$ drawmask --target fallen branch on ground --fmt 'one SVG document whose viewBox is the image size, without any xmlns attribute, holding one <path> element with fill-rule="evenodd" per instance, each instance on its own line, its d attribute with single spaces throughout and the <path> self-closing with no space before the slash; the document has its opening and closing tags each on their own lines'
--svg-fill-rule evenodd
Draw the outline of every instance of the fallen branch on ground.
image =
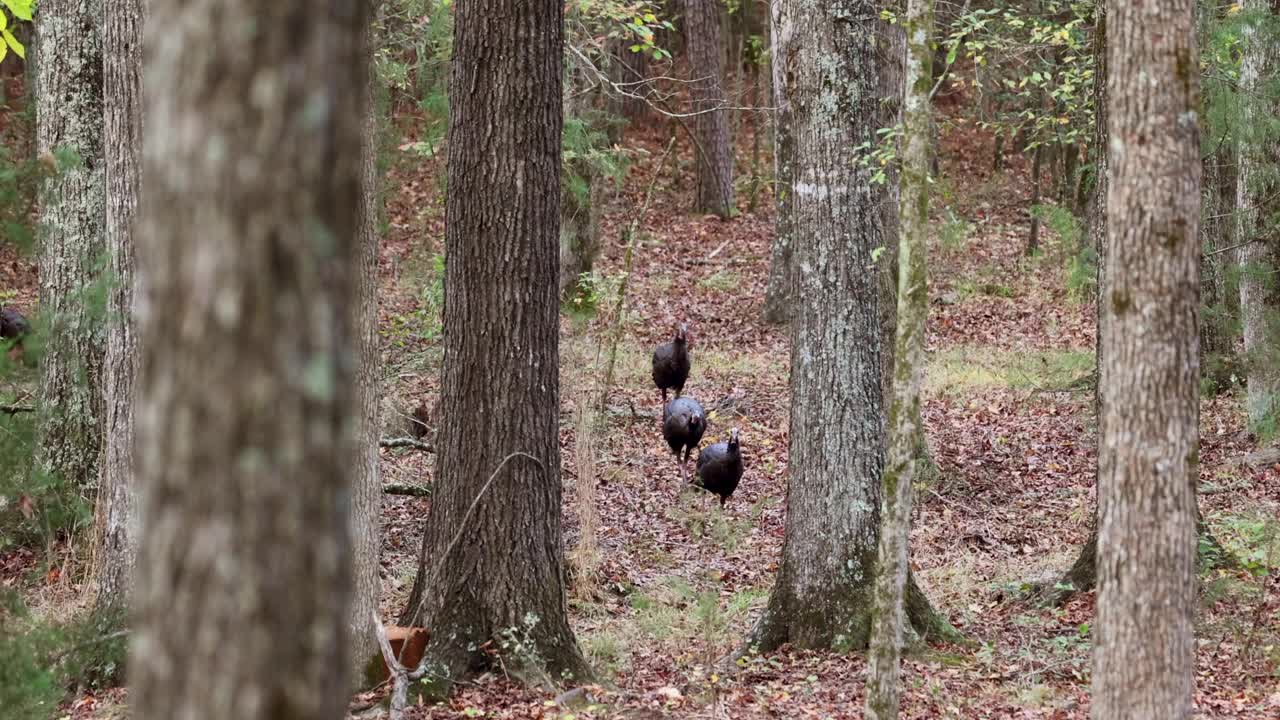
<svg viewBox="0 0 1280 720">
<path fill-rule="evenodd" d="M 1260 450 L 1226 461 L 1225 465 L 1235 465 L 1249 467 L 1258 467 L 1280 463 L 1280 447 L 1275 448 L 1268 448 Z"/>
<path fill-rule="evenodd" d="M 383 493 L 390 495 L 397 495 L 419 497 L 426 497 L 432 495 L 432 487 L 407 483 L 391 483 L 383 486 Z"/>
<path fill-rule="evenodd" d="M 398 438 L 381 438 L 378 445 L 383 448 L 395 448 L 408 447 L 427 452 L 434 452 L 434 448 L 428 443 L 408 437 L 402 437 Z"/>
</svg>

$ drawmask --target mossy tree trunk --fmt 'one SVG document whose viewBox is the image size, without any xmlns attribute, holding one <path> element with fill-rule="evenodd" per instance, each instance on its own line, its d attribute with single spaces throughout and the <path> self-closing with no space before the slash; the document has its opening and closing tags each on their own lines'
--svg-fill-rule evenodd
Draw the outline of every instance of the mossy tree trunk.
<svg viewBox="0 0 1280 720">
<path fill-rule="evenodd" d="M 139 304 L 138 469 L 143 492 L 129 701 L 140 720 L 255 718 L 278 720 L 341 718 L 348 700 L 351 468 L 355 450 L 353 312 L 361 189 L 361 124 L 364 118 L 366 3 L 295 0 L 199 2 L 150 0 L 144 76 L 146 138 L 138 255 L 145 288 Z"/>
<path fill-rule="evenodd" d="M 1108 135 L 1111 152 L 1107 220 L 1108 245 L 1106 283 L 1101 289 L 1103 358 L 1100 381 L 1102 414 L 1099 458 L 1098 579 L 1093 713 L 1096 718 L 1162 717 L 1175 720 L 1191 716 L 1194 661 L 1193 619 L 1195 606 L 1196 517 L 1195 488 L 1198 466 L 1198 327 L 1200 250 L 1198 240 L 1201 180 L 1198 109 L 1199 73 L 1192 0 L 1154 0 L 1144 3 L 1113 2 L 1108 8 L 1108 66 L 1127 70 L 1108 75 Z"/>
<path fill-rule="evenodd" d="M 734 212 L 733 151 L 730 138 L 724 85 L 721 20 L 718 4 L 715 0 L 682 0 L 685 36 L 691 75 L 690 94 L 694 112 L 698 113 L 694 120 L 695 150 L 698 171 L 695 210 L 727 218 Z"/>
<path fill-rule="evenodd" d="M 1275 238 L 1280 204 L 1276 174 L 1280 166 L 1280 150 L 1275 132 L 1263 118 L 1274 118 L 1280 107 L 1275 90 L 1276 60 L 1280 53 L 1274 38 L 1276 13 L 1280 13 L 1280 3 L 1275 0 L 1249 0 L 1243 5 L 1255 17 L 1243 34 L 1245 48 L 1240 74 L 1245 139 L 1240 148 L 1236 204 L 1240 218 L 1239 242 L 1252 241 L 1240 249 L 1240 303 L 1247 368 L 1247 412 L 1251 427 L 1267 435 L 1275 435 L 1280 419 L 1280 364 L 1275 360 L 1280 353 L 1280 282 L 1276 281 L 1280 242 Z"/>
<path fill-rule="evenodd" d="M 40 312 L 47 321 L 48 334 L 41 366 L 40 396 L 36 454 L 36 468 L 92 494 L 97 483 L 102 435 L 103 408 L 101 382 L 104 346 L 103 272 L 105 202 L 104 198 L 102 0 L 41 0 L 35 16 L 36 51 L 37 151 L 46 158 L 58 157 L 62 167 L 44 182 L 41 192 L 39 275 Z"/>
<path fill-rule="evenodd" d="M 104 395 L 103 444 L 95 517 L 92 582 L 99 608 L 124 602 L 129 587 L 137 550 L 137 517 L 134 463 L 134 385 L 139 364 L 134 312 L 135 282 L 135 220 L 138 204 L 141 155 L 141 108 L 140 77 L 145 6 L 143 0 L 104 0 L 104 17 L 105 157 L 105 232 L 108 266 L 115 283 L 108 296 L 105 358 L 101 384 Z"/>
<path fill-rule="evenodd" d="M 919 447 L 921 435 L 921 388 L 925 362 L 924 345 L 928 307 L 926 260 L 929 227 L 930 101 L 933 21 L 933 0 L 908 0 L 904 21 L 907 49 L 903 88 L 899 221 L 898 280 L 894 378 L 889 408 L 888 451 L 881 492 L 881 526 L 865 708 L 865 716 L 872 720 L 897 718 L 899 707 L 899 665 L 904 632 L 904 593 L 909 570 L 908 557 L 913 486 L 918 477 Z"/>
<path fill-rule="evenodd" d="M 855 0 L 785 0 L 774 5 L 774 39 L 784 51 L 775 55 L 776 70 L 786 81 L 779 84 L 786 145 L 779 148 L 778 162 L 789 184 L 777 191 L 786 197 L 792 257 L 791 427 L 787 525 L 780 565 L 772 595 L 749 643 L 766 652 L 788 642 L 803 648 L 866 648 L 871 626 L 871 589 L 876 570 L 881 476 L 884 448 L 882 368 L 881 283 L 877 273 L 867 271 L 874 250 L 884 244 L 884 223 L 868 168 L 860 166 L 855 148 L 863 141 L 874 141 L 880 118 L 879 4 Z"/>
<path fill-rule="evenodd" d="M 400 624 L 427 626 L 432 632 L 426 653 L 433 677 L 453 679 L 493 660 L 482 647 L 492 640 L 506 667 L 532 679 L 559 681 L 590 674 L 567 619 L 561 520 L 557 298 L 562 114 L 562 3 L 555 0 L 477 0 L 456 5 L 448 166 L 444 346 L 440 416 L 451 419 L 437 430 L 437 469 L 416 582 Z"/>
</svg>

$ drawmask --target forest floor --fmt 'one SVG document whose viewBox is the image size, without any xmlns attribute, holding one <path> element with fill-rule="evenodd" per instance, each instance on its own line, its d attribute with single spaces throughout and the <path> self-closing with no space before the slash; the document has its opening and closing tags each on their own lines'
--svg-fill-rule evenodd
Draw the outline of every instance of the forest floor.
<svg viewBox="0 0 1280 720">
<path fill-rule="evenodd" d="M 677 167 L 658 167 L 666 132 L 641 126 L 627 135 L 634 161 L 620 186 L 608 194 L 597 308 L 565 318 L 562 327 L 562 448 L 566 542 L 570 560 L 572 625 L 599 678 L 588 710 L 556 707 L 552 695 L 489 674 L 463 685 L 447 703 L 413 708 L 414 718 L 718 717 L 855 718 L 861 715 L 864 663 L 862 655 L 789 651 L 750 657 L 736 674 L 718 675 L 714 663 L 742 641 L 767 600 L 783 537 L 789 413 L 787 332 L 760 321 L 774 223 L 768 188 L 748 213 L 750 117 L 746 117 L 738 166 L 741 215 L 727 222 L 691 214 L 694 163 L 683 139 Z M 1095 423 L 1092 394 L 1094 308 L 1068 291 L 1069 241 L 1046 230 L 1040 255 L 1026 257 L 1028 171 L 1015 157 L 1003 172 L 991 172 L 992 138 L 961 124 L 945 131 L 931 245 L 926 425 L 940 476 L 918 491 L 911 562 L 930 599 L 968 639 L 969 645 L 915 645 L 904 668 L 904 718 L 1087 718 L 1094 593 L 1081 594 L 1059 609 L 1040 608 L 1022 599 L 1029 583 L 1054 579 L 1070 565 L 1087 536 L 1094 505 Z M 1225 463 L 1257 447 L 1244 431 L 1238 395 L 1228 391 L 1203 401 L 1200 506 L 1218 539 L 1241 560 L 1241 568 L 1203 573 L 1197 626 L 1196 706 L 1206 718 L 1276 718 L 1280 712 L 1280 468 L 1242 469 Z M 437 397 L 443 194 L 438 165 L 407 142 L 393 152 L 386 185 L 388 215 L 380 266 L 385 370 L 384 436 L 405 436 L 411 409 Z M 686 392 L 706 404 L 731 396 L 732 406 L 711 415 L 707 444 L 740 427 L 748 472 L 724 512 L 710 496 L 684 487 L 656 423 L 660 399 L 649 378 L 649 354 L 678 320 L 690 323 L 693 370 Z M 387 494 L 384 504 L 382 616 L 396 618 L 411 588 L 429 499 Z M 576 411 L 598 392 L 608 349 L 626 227 L 638 219 L 640 229 L 609 407 L 602 423 L 583 422 Z M 5 585 L 20 585 L 39 613 L 76 594 L 64 575 L 32 572 L 32 559 L 0 557 Z M 387 483 L 431 484 L 434 457 L 416 450 L 384 450 L 382 470 Z M 0 278 L 20 306 L 35 299 L 30 263 L 0 256 Z M 120 708 L 118 692 L 80 698 L 66 708 L 75 717 L 108 717 Z M 584 503 L 597 509 L 595 547 L 581 541 Z M 652 206 L 637 218 L 652 183 Z"/>
<path fill-rule="evenodd" d="M 716 661 L 740 643 L 767 601 L 783 536 L 787 455 L 789 340 L 786 331 L 760 321 L 774 227 L 771 194 L 763 190 L 755 209 L 728 221 L 691 214 L 694 157 L 682 146 L 678 171 L 659 165 L 665 133 L 640 126 L 624 144 L 640 148 L 620 188 L 610 193 L 605 216 L 598 312 L 562 323 L 562 365 L 564 517 L 572 583 L 570 613 L 580 643 L 600 675 L 591 712 L 554 707 L 553 697 L 489 675 L 461 689 L 447 704 L 419 708 L 415 717 L 860 717 L 864 661 L 860 655 L 786 651 L 752 659 L 730 677 L 717 674 Z M 1003 172 L 991 171 L 992 138 L 958 124 L 945 132 L 931 246 L 926 425 L 940 477 L 919 491 L 912 540 L 912 565 L 931 599 L 971 644 L 916 646 L 905 666 L 905 718 L 1087 718 L 1094 593 L 1081 594 L 1059 609 L 1042 609 L 1022 599 L 1030 583 L 1055 580 L 1074 560 L 1088 533 L 1096 497 L 1093 479 L 1096 439 L 1092 386 L 1095 307 L 1069 290 L 1071 241 L 1046 228 L 1039 256 L 1025 256 L 1030 173 L 1016 157 Z M 1250 470 L 1223 464 L 1256 447 L 1245 432 L 1237 395 L 1231 391 L 1203 400 L 1200 506 L 1219 540 L 1242 560 L 1242 567 L 1203 574 L 1198 624 L 1196 703 L 1204 717 L 1276 718 L 1280 708 L 1280 467 Z M 435 402 L 434 342 L 413 336 L 438 294 L 430 288 L 444 233 L 439 181 L 418 162 L 392 169 L 391 224 L 384 252 L 384 314 L 392 379 L 388 433 L 401 435 L 405 416 L 421 398 Z M 711 414 L 707 444 L 739 427 L 749 470 L 723 513 L 710 496 L 683 487 L 656 420 L 661 403 L 649 377 L 649 355 L 678 320 L 690 323 L 693 370 L 686 392 L 705 404 L 732 397 L 732 408 Z M 385 505 L 384 616 L 397 616 L 412 584 L 427 499 L 389 497 Z M 615 378 L 604 423 L 582 422 L 577 410 L 597 394 L 607 361 L 627 226 L 638 219 L 641 232 L 630 279 Z M 429 482 L 432 457 L 411 451 L 389 451 L 383 463 L 388 482 Z M 739 156 L 739 208 L 747 209 L 751 173 L 747 117 Z M 583 496 L 598 512 L 595 549 L 582 549 Z M 637 219 L 652 185 L 652 206 Z M 579 456 L 580 432 L 591 450 Z"/>
</svg>

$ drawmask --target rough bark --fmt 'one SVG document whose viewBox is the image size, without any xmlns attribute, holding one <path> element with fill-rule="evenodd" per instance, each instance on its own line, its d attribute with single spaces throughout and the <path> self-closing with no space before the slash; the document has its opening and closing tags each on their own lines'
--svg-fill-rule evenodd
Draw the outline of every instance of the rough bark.
<svg viewBox="0 0 1280 720">
<path fill-rule="evenodd" d="M 381 423 L 379 390 L 382 366 L 378 328 L 379 308 L 377 294 L 379 238 L 378 226 L 380 202 L 377 165 L 377 139 L 378 117 L 373 95 L 374 78 L 369 54 L 360 60 L 364 69 L 363 88 L 364 116 L 361 131 L 361 200 L 356 221 L 356 241 L 353 245 L 354 291 L 351 306 L 356 362 L 353 408 L 356 428 L 357 446 L 352 456 L 350 513 L 354 583 L 354 592 L 350 609 L 351 655 L 358 673 L 365 662 L 379 652 L 373 619 L 381 597 L 380 567 L 382 484 L 379 468 L 379 452 Z M 375 45 L 371 30 L 367 38 L 370 49 Z"/>
<path fill-rule="evenodd" d="M 908 0 L 904 20 L 907 48 L 903 90 L 899 222 L 898 280 L 894 378 L 889 408 L 888 450 L 881 491 L 881 530 L 874 595 L 874 613 L 870 641 L 865 716 L 872 720 L 897 718 L 899 709 L 899 666 L 904 630 L 904 592 L 907 578 L 913 485 L 918 476 L 921 423 L 921 387 L 924 368 L 924 341 L 928 304 L 926 257 L 929 227 L 930 103 L 933 19 L 933 0 Z"/>
<path fill-rule="evenodd" d="M 144 68 L 145 115 L 149 131 L 144 152 L 139 258 L 147 292 L 139 298 L 141 363 L 138 383 L 137 462 L 144 494 L 129 698 L 137 719 L 268 718 L 279 720 L 342 717 L 347 701 L 350 567 L 349 522 L 351 462 L 356 455 L 352 324 L 361 186 L 360 148 L 365 78 L 365 2 L 151 0 Z"/>
<path fill-rule="evenodd" d="M 720 14 L 716 0 L 683 0 L 684 26 L 690 70 L 692 78 L 689 90 L 693 111 L 698 113 L 694 122 L 695 148 L 698 169 L 695 211 L 711 213 L 725 219 L 734 212 L 733 168 L 733 149 L 730 141 L 722 64 Z"/>
<path fill-rule="evenodd" d="M 1280 244 L 1276 239 L 1274 229 L 1280 202 L 1276 197 L 1280 183 L 1274 178 L 1280 163 L 1280 152 L 1275 139 L 1264 132 L 1262 118 L 1273 118 L 1280 109 L 1280 102 L 1272 91 L 1279 51 L 1270 36 L 1251 23 L 1243 33 L 1245 48 L 1240 74 L 1243 113 L 1242 124 L 1251 135 L 1241 147 L 1236 202 L 1240 219 L 1239 242 L 1254 240 L 1240 249 L 1240 303 L 1246 360 L 1247 392 L 1246 405 L 1250 426 L 1274 435 L 1280 412 L 1280 365 L 1275 359 L 1280 349 L 1280 284 L 1275 280 Z M 1272 23 L 1280 4 L 1275 0 L 1247 0 L 1245 8 Z"/>
<path fill-rule="evenodd" d="M 435 490 L 414 589 L 400 625 L 432 628 L 427 654 L 433 677 L 452 679 L 492 659 L 480 647 L 493 640 L 506 668 L 543 681 L 588 674 L 567 618 L 561 521 L 557 299 L 562 111 L 562 4 L 553 0 L 480 0 L 456 5 L 448 169 L 445 300 L 441 416 L 452 419 L 437 430 Z M 461 523 L 473 501 L 477 503 L 472 521 Z M 481 498 L 481 491 L 494 471 L 497 478 Z"/>
<path fill-rule="evenodd" d="M 48 320 L 48 334 L 41 362 L 40 407 L 37 430 L 36 468 L 91 493 L 98 479 L 103 414 L 101 384 L 104 340 L 102 309 L 96 298 L 103 288 L 101 268 L 104 249 L 104 229 L 102 0 L 43 0 L 36 15 L 37 150 L 44 157 L 74 153 L 75 161 L 46 180 L 41 192 L 39 276 L 41 313 Z"/>
<path fill-rule="evenodd" d="M 1192 0 L 1155 0 L 1144 3 L 1113 2 L 1108 8 L 1108 66 L 1127 69 L 1108 76 L 1110 172 L 1106 285 L 1102 288 L 1104 357 L 1101 372 L 1102 414 L 1099 461 L 1098 593 L 1093 701 L 1094 718 L 1187 718 L 1191 715 L 1194 656 L 1192 625 L 1195 603 L 1196 520 L 1195 487 L 1198 462 L 1198 398 L 1199 222 L 1201 167 L 1197 112 L 1199 76 Z"/>
<path fill-rule="evenodd" d="M 874 141 L 879 119 L 878 4 L 855 0 L 822 3 L 815 0 L 784 0 L 774 5 L 774 38 L 786 51 L 775 56 L 782 76 L 788 152 L 780 151 L 778 161 L 790 183 L 778 191 L 789 196 L 793 274 L 790 451 L 786 534 L 777 579 L 767 608 L 754 631 L 751 644 L 768 651 L 788 641 L 799 647 L 866 647 L 869 634 L 879 521 L 880 478 L 883 464 L 881 284 L 877 273 L 868 271 L 874 249 L 883 245 L 883 219 L 867 168 L 861 167 L 855 149 L 862 141 Z"/>
<path fill-rule="evenodd" d="M 105 0 L 103 33 L 105 105 L 105 237 L 109 271 L 115 281 L 108 298 L 105 360 L 102 375 L 104 418 L 101 462 L 95 516 L 92 582 L 99 608 L 124 602 L 137 553 L 137 529 L 133 453 L 134 429 L 134 384 L 139 363 L 134 314 L 135 278 L 134 226 L 138 203 L 141 138 L 141 102 L 140 83 L 143 25 L 145 13 L 144 0 Z"/>
</svg>

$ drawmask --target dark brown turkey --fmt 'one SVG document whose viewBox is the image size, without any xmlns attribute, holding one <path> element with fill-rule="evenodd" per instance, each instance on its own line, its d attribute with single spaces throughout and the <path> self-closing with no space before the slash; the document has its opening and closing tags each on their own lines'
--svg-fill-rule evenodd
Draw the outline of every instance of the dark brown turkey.
<svg viewBox="0 0 1280 720">
<path fill-rule="evenodd" d="M 675 328 L 673 340 L 658 346 L 654 352 L 652 362 L 652 377 L 655 384 L 661 391 L 664 405 L 667 401 L 667 390 L 674 389 L 676 398 L 680 396 L 690 373 L 691 357 L 688 351 L 688 331 L 686 323 L 682 323 Z"/>
<path fill-rule="evenodd" d="M 744 471 L 743 459 L 740 450 L 738 429 L 734 428 L 730 432 L 728 441 L 716 443 L 700 450 L 693 484 L 719 496 L 722 507 L 738 486 Z"/>
<path fill-rule="evenodd" d="M 8 308 L 0 308 L 0 339 L 20 339 L 30 332 L 30 326 L 25 317 L 16 311 Z"/>
<path fill-rule="evenodd" d="M 702 406 L 694 399 L 687 397 L 677 397 L 664 406 L 663 423 L 663 434 L 679 465 L 682 481 L 688 481 L 687 464 L 692 450 L 697 447 L 706 429 L 706 419 Z"/>
</svg>

